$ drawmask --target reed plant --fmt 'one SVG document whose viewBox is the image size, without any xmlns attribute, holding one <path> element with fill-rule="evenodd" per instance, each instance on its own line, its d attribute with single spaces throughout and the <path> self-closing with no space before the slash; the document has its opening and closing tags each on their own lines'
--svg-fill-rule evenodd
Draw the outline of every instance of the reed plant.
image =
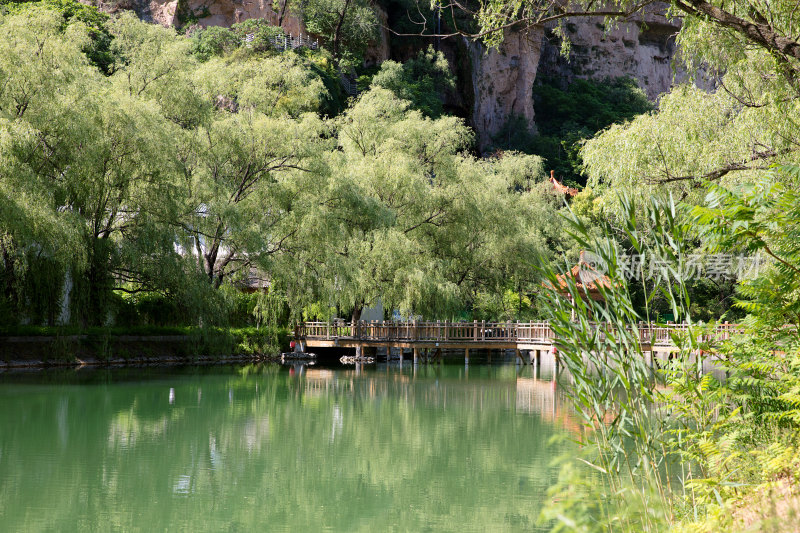
<svg viewBox="0 0 800 533">
<path fill-rule="evenodd" d="M 569 219 L 570 232 L 590 260 L 576 276 L 560 274 L 550 267 L 541 267 L 550 289 L 544 308 L 558 339 L 557 351 L 571 385 L 566 388 L 584 428 L 578 440 L 582 451 L 577 460 L 567 460 L 558 484 L 551 489 L 551 502 L 542 515 L 558 531 L 660 531 L 674 529 L 700 530 L 749 522 L 730 510 L 747 503 L 747 495 L 764 492 L 766 486 L 779 478 L 794 487 L 797 479 L 797 432 L 800 385 L 797 333 L 782 340 L 784 349 L 777 358 L 773 336 L 760 336 L 752 329 L 758 318 L 749 317 L 744 335 L 721 343 L 713 335 L 715 323 L 698 323 L 693 319 L 689 283 L 696 270 L 694 251 L 736 249 L 709 238 L 712 234 L 728 236 L 731 230 L 718 226 L 741 212 L 718 188 L 703 209 L 678 203 L 671 198 L 651 198 L 644 206 L 620 197 L 622 215 L 614 226 L 606 221 L 598 231 L 574 216 Z M 672 334 L 673 353 L 660 362 L 653 357 L 648 339 L 657 320 L 650 306 L 656 297 L 668 302 L 675 320 L 686 325 Z M 725 380 L 702 372 L 703 356 L 713 355 L 719 368 L 728 373 Z M 635 301 L 635 287 L 644 287 L 644 302 Z M 708 217 L 707 209 L 732 210 Z M 794 269 L 780 264 L 781 271 L 794 275 Z M 762 287 L 758 279 L 747 286 Z M 742 306 L 750 305 L 743 295 Z"/>
</svg>

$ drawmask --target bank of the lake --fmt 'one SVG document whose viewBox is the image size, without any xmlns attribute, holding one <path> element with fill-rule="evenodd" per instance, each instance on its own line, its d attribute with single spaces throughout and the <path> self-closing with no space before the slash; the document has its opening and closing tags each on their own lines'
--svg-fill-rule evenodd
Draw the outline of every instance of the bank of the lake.
<svg viewBox="0 0 800 533">
<path fill-rule="evenodd" d="M 225 328 L 169 327 L 94 328 L 84 329 L 65 327 L 28 327 L 0 329 L 0 368 L 99 365 L 178 363 L 243 362 L 275 359 L 280 353 L 288 350 L 290 338 L 288 329 L 267 327 Z"/>
</svg>

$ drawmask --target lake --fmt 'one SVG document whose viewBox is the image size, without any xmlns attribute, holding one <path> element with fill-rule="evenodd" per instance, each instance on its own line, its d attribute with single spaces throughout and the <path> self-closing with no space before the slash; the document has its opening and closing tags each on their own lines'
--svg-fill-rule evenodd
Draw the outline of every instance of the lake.
<svg viewBox="0 0 800 533">
<path fill-rule="evenodd" d="M 567 439 L 552 439 L 578 430 L 567 401 L 546 367 L 538 371 L 508 363 L 491 365 L 371 365 L 362 367 L 262 365 L 61 370 L 0 374 L 0 531 L 41 531 L 511 531 L 540 530 L 536 523 L 547 490 L 558 474 L 552 460 L 568 450 Z"/>
</svg>

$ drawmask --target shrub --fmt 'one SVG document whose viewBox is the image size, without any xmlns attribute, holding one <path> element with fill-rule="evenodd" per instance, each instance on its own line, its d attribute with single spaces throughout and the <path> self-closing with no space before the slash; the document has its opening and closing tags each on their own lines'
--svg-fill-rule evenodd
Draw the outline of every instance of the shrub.
<svg viewBox="0 0 800 533">
<path fill-rule="evenodd" d="M 202 61 L 206 61 L 212 57 L 223 55 L 229 53 L 237 48 L 241 45 L 241 40 L 232 30 L 222 27 L 212 26 L 194 32 L 191 37 L 193 45 L 193 54 Z"/>
</svg>

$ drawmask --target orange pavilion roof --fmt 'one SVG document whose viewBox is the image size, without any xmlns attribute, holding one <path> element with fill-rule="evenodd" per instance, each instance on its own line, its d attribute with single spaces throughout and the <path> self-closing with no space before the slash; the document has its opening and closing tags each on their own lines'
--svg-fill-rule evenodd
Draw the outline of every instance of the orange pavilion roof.
<svg viewBox="0 0 800 533">
<path fill-rule="evenodd" d="M 551 176 L 549 180 L 555 190 L 560 193 L 566 195 L 570 197 L 575 196 L 579 191 L 578 189 L 565 186 L 555 178 L 555 174 L 554 170 L 551 170 Z"/>
<path fill-rule="evenodd" d="M 591 299 L 598 300 L 603 299 L 599 291 L 598 286 L 607 289 L 611 288 L 611 281 L 609 277 L 603 273 L 597 271 L 595 267 L 585 259 L 585 251 L 581 251 L 578 263 L 567 272 L 563 274 L 559 274 L 556 279 L 558 286 L 554 288 L 559 292 L 564 293 L 568 293 L 568 279 L 574 280 L 579 291 L 583 294 L 587 293 Z"/>
</svg>

